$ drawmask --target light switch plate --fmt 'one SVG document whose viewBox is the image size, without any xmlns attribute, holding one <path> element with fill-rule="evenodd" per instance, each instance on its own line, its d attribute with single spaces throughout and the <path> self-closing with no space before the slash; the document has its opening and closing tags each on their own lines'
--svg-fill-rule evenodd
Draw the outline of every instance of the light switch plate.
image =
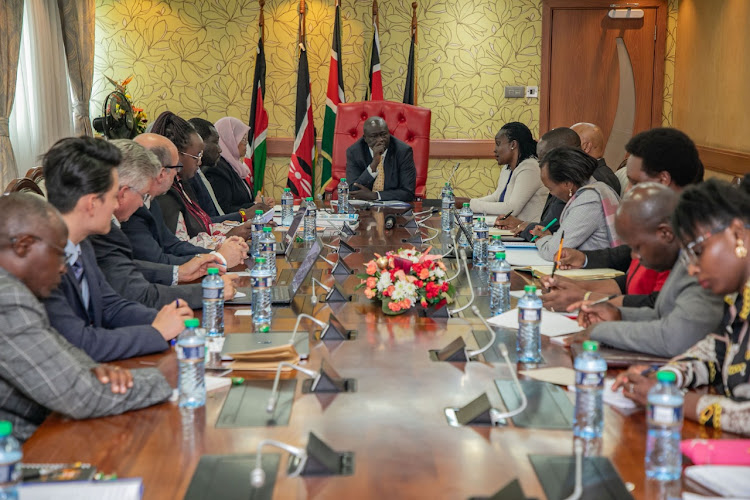
<svg viewBox="0 0 750 500">
<path fill-rule="evenodd" d="M 504 88 L 505 92 L 504 94 L 505 98 L 524 98 L 524 86 L 507 86 Z"/>
<path fill-rule="evenodd" d="M 528 98 L 538 98 L 538 86 L 529 86 L 525 87 L 525 97 Z"/>
</svg>

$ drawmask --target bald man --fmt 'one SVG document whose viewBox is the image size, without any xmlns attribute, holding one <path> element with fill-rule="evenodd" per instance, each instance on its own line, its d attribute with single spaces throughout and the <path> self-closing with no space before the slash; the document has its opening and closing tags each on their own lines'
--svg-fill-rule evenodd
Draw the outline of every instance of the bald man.
<svg viewBox="0 0 750 500">
<path fill-rule="evenodd" d="M 351 199 L 368 200 L 397 200 L 411 203 L 415 199 L 416 177 L 416 169 L 413 158 L 413 152 L 411 147 L 391 135 L 384 119 L 380 117 L 371 117 L 366 120 L 363 127 L 363 137 L 347 149 L 346 154 L 347 161 L 346 174 L 347 182 L 351 187 Z M 378 179 L 382 175 L 383 188 L 378 190 Z"/>
<path fill-rule="evenodd" d="M 578 123 L 570 127 L 580 136 L 581 146 L 582 150 L 597 160 L 598 166 L 593 175 L 596 180 L 604 182 L 611 187 L 619 195 L 621 192 L 621 184 L 618 178 L 612 170 L 606 163 L 603 157 L 606 144 L 603 133 L 597 125 L 590 123 Z"/>
<path fill-rule="evenodd" d="M 608 303 L 588 306 L 581 302 L 570 305 L 569 311 L 580 307 L 579 323 L 583 326 L 593 326 L 589 334 L 592 339 L 617 348 L 670 358 L 682 353 L 712 332 L 716 332 L 723 316 L 723 298 L 714 295 L 700 286 L 696 278 L 689 275 L 685 266 L 679 258 L 680 244 L 670 225 L 670 218 L 678 201 L 678 195 L 666 186 L 655 183 L 643 183 L 635 187 L 627 193 L 620 204 L 616 215 L 615 226 L 618 234 L 632 250 L 633 258 L 638 258 L 643 266 L 659 271 L 672 270 L 659 294 L 654 307 L 616 307 Z"/>
</svg>

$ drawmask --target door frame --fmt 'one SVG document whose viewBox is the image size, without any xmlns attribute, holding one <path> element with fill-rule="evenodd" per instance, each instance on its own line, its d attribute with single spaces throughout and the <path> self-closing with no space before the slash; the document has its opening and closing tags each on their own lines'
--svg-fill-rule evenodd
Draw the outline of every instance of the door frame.
<svg viewBox="0 0 750 500">
<path fill-rule="evenodd" d="M 656 31 L 655 50 L 653 66 L 653 77 L 651 119 L 651 127 L 661 126 L 662 120 L 666 47 L 667 20 L 668 10 L 667 0 L 639 0 L 635 2 L 614 2 L 610 0 L 543 0 L 542 11 L 542 57 L 540 93 L 540 111 L 539 132 L 540 136 L 549 130 L 550 110 L 550 81 L 552 21 L 554 10 L 561 9 L 569 10 L 610 8 L 614 5 L 629 6 L 637 8 L 656 7 Z"/>
</svg>

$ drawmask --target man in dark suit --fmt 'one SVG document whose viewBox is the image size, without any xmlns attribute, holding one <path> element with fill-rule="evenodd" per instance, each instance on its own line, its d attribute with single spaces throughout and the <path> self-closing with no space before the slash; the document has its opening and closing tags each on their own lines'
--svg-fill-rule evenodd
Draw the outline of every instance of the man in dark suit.
<svg viewBox="0 0 750 500">
<path fill-rule="evenodd" d="M 373 117 L 366 120 L 363 127 L 363 137 L 347 149 L 346 154 L 347 159 L 346 178 L 352 187 L 351 198 L 362 200 L 395 200 L 410 202 L 414 201 L 416 184 L 416 168 L 414 164 L 412 148 L 390 134 L 385 120 L 380 117 Z"/>
<path fill-rule="evenodd" d="M 168 191 L 174 180 L 177 170 L 181 168 L 177 149 L 170 140 L 157 134 L 145 133 L 136 137 L 135 141 L 154 153 L 161 163 L 162 169 L 152 184 L 150 206 L 141 207 L 126 221 L 122 225 L 122 229 L 130 241 L 135 259 L 173 265 L 183 264 L 198 254 L 212 253 L 210 249 L 204 248 L 179 239 L 167 228 L 159 203 L 154 198 Z M 214 251 L 223 257 L 228 267 L 234 267 L 244 261 L 247 256 L 248 247 L 242 238 L 230 237 Z"/>
<path fill-rule="evenodd" d="M 110 365 L 99 364 L 80 349 L 72 345 L 51 326 L 46 312 L 41 302 L 57 287 L 66 270 L 66 255 L 64 249 L 69 233 L 58 211 L 39 197 L 30 194 L 14 193 L 0 198 L 0 242 L 0 343 L 3 347 L 0 351 L 0 419 L 13 423 L 13 436 L 22 441 L 28 439 L 50 412 L 55 411 L 75 420 L 118 414 L 130 410 L 146 407 L 167 400 L 173 389 L 156 368 L 129 370 Z"/>
<path fill-rule="evenodd" d="M 121 161 L 120 151 L 113 145 L 103 140 L 86 137 L 61 139 L 44 155 L 43 166 L 49 202 L 60 211 L 69 231 L 68 240 L 65 249 L 68 254 L 68 268 L 60 284 L 45 301 L 50 323 L 74 345 L 82 349 L 96 361 L 109 361 L 162 351 L 169 347 L 167 341 L 177 336 L 184 329 L 184 320 L 192 316 L 192 311 L 184 301 L 177 301 L 164 307 L 159 311 L 122 298 L 108 284 L 97 264 L 94 251 L 87 237 L 93 234 L 105 234 L 110 230 L 111 218 L 118 205 L 119 182 L 116 167 Z M 133 191 L 128 195 L 142 198 L 142 194 Z"/>
<path fill-rule="evenodd" d="M 89 236 L 89 240 L 93 245 L 99 267 L 112 288 L 124 298 L 138 302 L 149 307 L 160 308 L 180 298 L 185 300 L 192 309 L 202 307 L 202 288 L 200 283 L 184 285 L 177 284 L 196 280 L 206 274 L 208 267 L 223 267 L 223 263 L 214 254 L 201 254 L 180 266 L 134 260 L 129 240 L 120 228 L 120 224 L 128 219 L 137 208 L 141 207 L 151 184 L 162 168 L 155 155 L 135 142 L 127 139 L 119 139 L 111 141 L 121 152 L 122 160 L 117 169 L 119 178 L 118 201 L 119 205 L 114 214 L 109 233 Z M 232 279 L 225 274 L 225 298 L 230 299 L 235 295 Z M 133 190 L 142 196 L 131 196 Z"/>
<path fill-rule="evenodd" d="M 582 150 L 597 160 L 598 166 L 592 176 L 597 180 L 606 183 L 620 196 L 621 190 L 621 185 L 619 180 L 612 170 L 606 163 L 605 159 L 603 158 L 605 147 L 606 146 L 603 133 L 597 125 L 590 123 L 577 123 L 570 127 L 574 131 L 579 135 Z"/>
</svg>

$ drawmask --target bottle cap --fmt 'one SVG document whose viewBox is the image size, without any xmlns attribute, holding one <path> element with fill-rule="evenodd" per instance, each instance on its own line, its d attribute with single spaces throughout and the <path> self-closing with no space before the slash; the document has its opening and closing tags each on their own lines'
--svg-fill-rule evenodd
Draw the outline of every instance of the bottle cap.
<svg viewBox="0 0 750 500">
<path fill-rule="evenodd" d="M 469 203 L 468 202 L 464 202 L 462 206 L 465 207 L 463 208 L 469 207 Z"/>
<path fill-rule="evenodd" d="M 189 318 L 184 321 L 185 327 L 188 328 L 196 328 L 200 326 L 200 320 L 197 318 Z"/>
<path fill-rule="evenodd" d="M 536 286 L 534 285 L 525 285 L 524 290 L 526 293 L 535 294 L 536 292 Z"/>
<path fill-rule="evenodd" d="M 504 260 L 506 256 L 506 253 L 504 252 L 496 252 L 495 254 L 495 258 L 498 260 Z"/>
<path fill-rule="evenodd" d="M 11 422 L 9 421 L 0 421 L 0 437 L 2 437 L 9 436 L 12 432 L 13 427 Z"/>
<path fill-rule="evenodd" d="M 491 239 L 494 240 L 501 240 L 501 236 L 499 235 L 492 235 Z"/>
<path fill-rule="evenodd" d="M 284 188 L 283 191 L 286 192 L 290 192 L 290 188 Z"/>
<path fill-rule="evenodd" d="M 450 183 L 449 182 L 445 182 L 445 187 L 449 187 L 450 185 Z"/>
<path fill-rule="evenodd" d="M 271 328 L 267 325 L 264 325 L 260 327 L 259 331 L 262 333 L 268 333 L 270 329 Z"/>
<path fill-rule="evenodd" d="M 588 340 L 583 342 L 583 350 L 587 352 L 594 352 L 598 351 L 599 347 L 599 343 L 596 341 Z"/>
<path fill-rule="evenodd" d="M 207 274 L 210 275 L 218 275 L 219 271 L 218 268 L 214 267 L 211 267 L 207 269 Z"/>
<path fill-rule="evenodd" d="M 313 201 L 313 198 L 312 197 L 308 197 L 307 196 L 306 201 Z"/>
<path fill-rule="evenodd" d="M 340 182 L 346 182 L 346 178 L 341 178 Z"/>
<path fill-rule="evenodd" d="M 662 382 L 675 383 L 676 381 L 676 375 L 673 371 L 667 370 L 657 371 L 656 377 L 658 382 Z"/>
<path fill-rule="evenodd" d="M 263 232 L 266 233 L 270 233 L 272 230 L 272 228 L 267 226 L 263 228 Z"/>
<path fill-rule="evenodd" d="M 263 211 L 261 210 L 255 210 L 255 213 L 256 215 L 263 214 Z"/>
<path fill-rule="evenodd" d="M 255 260 L 256 264 L 257 263 L 263 264 L 266 263 L 266 258 L 264 257 L 256 257 Z"/>
</svg>

